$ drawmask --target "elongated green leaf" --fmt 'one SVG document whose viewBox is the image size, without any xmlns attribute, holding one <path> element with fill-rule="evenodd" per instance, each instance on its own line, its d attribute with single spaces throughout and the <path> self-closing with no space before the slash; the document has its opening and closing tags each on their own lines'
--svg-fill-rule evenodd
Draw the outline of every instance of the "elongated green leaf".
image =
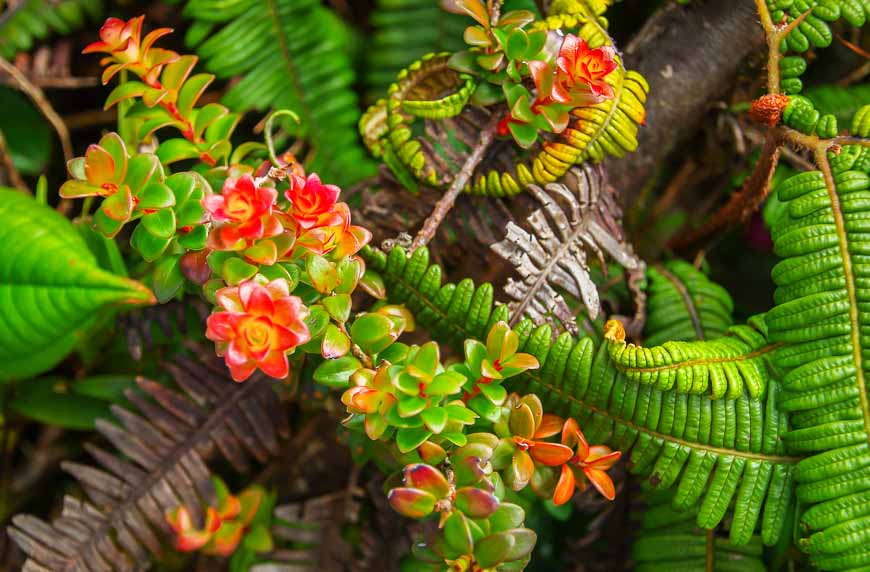
<svg viewBox="0 0 870 572">
<path fill-rule="evenodd" d="M 20 384 L 19 392 L 10 403 L 11 409 L 23 416 L 47 424 L 69 429 L 94 430 L 96 419 L 109 416 L 109 402 L 69 391 L 61 378 L 40 378 Z"/>
<path fill-rule="evenodd" d="M 32 376 L 51 368 L 71 351 L 81 332 L 111 306 L 152 304 L 155 297 L 147 288 L 137 282 L 111 274 L 101 268 L 76 229 L 68 220 L 53 210 L 14 190 L 0 188 L 0 220 L 5 221 L 0 231 L 0 380 Z"/>
</svg>

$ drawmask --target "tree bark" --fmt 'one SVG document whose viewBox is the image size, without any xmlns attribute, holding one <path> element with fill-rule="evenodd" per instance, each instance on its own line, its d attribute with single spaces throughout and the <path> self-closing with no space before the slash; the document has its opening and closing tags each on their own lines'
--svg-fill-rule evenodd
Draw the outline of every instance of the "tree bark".
<svg viewBox="0 0 870 572">
<path fill-rule="evenodd" d="M 726 93 L 733 83 L 739 67 L 747 56 L 764 46 L 764 35 L 752 0 L 694 0 L 688 7 L 670 3 L 655 13 L 624 50 L 626 66 L 641 73 L 649 82 L 650 90 L 646 108 L 646 124 L 639 132 L 637 151 L 620 160 L 608 159 L 606 163 L 611 183 L 620 189 L 627 209 L 646 183 L 677 148 L 685 143 L 697 132 L 711 103 Z"/>
</svg>

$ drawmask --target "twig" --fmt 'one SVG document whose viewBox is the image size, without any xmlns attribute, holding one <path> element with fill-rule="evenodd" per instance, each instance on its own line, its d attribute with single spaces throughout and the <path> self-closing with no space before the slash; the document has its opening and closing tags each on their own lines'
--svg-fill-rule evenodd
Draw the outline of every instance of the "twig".
<svg viewBox="0 0 870 572">
<path fill-rule="evenodd" d="M 16 67 L 0 56 L 0 69 L 8 73 L 18 88 L 29 97 L 55 129 L 60 140 L 65 158 L 68 161 L 74 158 L 74 154 L 69 132 L 66 125 L 51 105 L 44 93 L 39 87 L 30 82 L 28 78 Z"/>
<path fill-rule="evenodd" d="M 426 245 L 434 236 L 446 216 L 453 206 L 458 196 L 469 182 L 475 170 L 483 159 L 493 140 L 499 118 L 495 113 L 481 133 L 477 144 L 468 157 L 447 191 L 436 204 L 432 212 L 426 220 L 411 245 L 410 252 L 414 252 L 418 248 Z"/>
<path fill-rule="evenodd" d="M 62 89 L 79 89 L 85 87 L 90 87 L 99 85 L 99 77 L 60 77 L 38 76 L 33 76 L 28 78 L 33 85 L 43 88 Z M 6 76 L 1 76 L 0 83 L 7 85 L 18 85 L 15 81 L 10 79 Z"/>
<path fill-rule="evenodd" d="M 765 34 L 768 47 L 768 61 L 767 65 L 768 85 L 768 94 L 780 94 L 780 61 L 782 57 L 780 50 L 780 45 L 783 39 L 801 23 L 812 12 L 812 8 L 801 14 L 786 26 L 778 26 L 773 22 L 765 0 L 755 0 L 757 8 Z"/>
<path fill-rule="evenodd" d="M 15 166 L 8 148 L 5 137 L 1 129 L 0 131 L 0 158 L 7 173 L 8 173 L 9 181 L 14 187 L 28 194 L 32 193 Z"/>
<path fill-rule="evenodd" d="M 770 183 L 777 166 L 783 142 L 783 135 L 778 131 L 771 131 L 767 135 L 758 161 L 752 173 L 744 182 L 738 192 L 734 193 L 726 204 L 716 212 L 710 220 L 700 228 L 687 234 L 679 235 L 670 241 L 669 246 L 675 250 L 687 250 L 734 224 L 745 221 L 762 203 L 770 191 Z"/>
</svg>

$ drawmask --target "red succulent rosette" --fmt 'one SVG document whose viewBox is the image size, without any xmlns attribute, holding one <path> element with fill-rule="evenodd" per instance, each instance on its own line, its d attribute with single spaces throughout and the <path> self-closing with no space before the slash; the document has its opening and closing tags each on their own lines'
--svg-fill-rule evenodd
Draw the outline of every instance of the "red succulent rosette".
<svg viewBox="0 0 870 572">
<path fill-rule="evenodd" d="M 588 98 L 588 94 L 600 100 L 613 97 L 613 89 L 606 81 L 606 77 L 617 68 L 614 49 L 608 46 L 590 49 L 586 41 L 569 33 L 563 41 L 556 59 L 556 76 L 551 93 L 552 98 L 558 102 L 576 104 L 578 97 L 582 100 Z"/>
<path fill-rule="evenodd" d="M 258 187 L 250 175 L 245 174 L 237 179 L 229 178 L 225 181 L 220 195 L 209 195 L 203 198 L 203 205 L 213 222 L 218 223 L 209 234 L 207 245 L 210 249 L 223 251 L 244 249 L 259 239 L 278 235 L 283 231 L 283 227 L 273 210 L 277 197 L 276 189 L 269 187 Z"/>
<path fill-rule="evenodd" d="M 277 378 L 285 378 L 288 374 L 287 353 L 296 347 L 309 341 L 310 333 L 304 320 L 309 312 L 299 297 L 290 295 L 288 282 L 284 279 L 277 279 L 264 284 L 249 279 L 236 287 L 227 287 L 217 291 L 216 298 L 222 311 L 215 312 L 208 318 L 206 337 L 215 342 L 218 355 L 223 356 L 232 376 L 235 381 L 244 381 L 258 368 L 268 375 Z"/>
<path fill-rule="evenodd" d="M 314 227 L 335 226 L 341 222 L 340 215 L 334 211 L 341 190 L 337 185 L 323 184 L 317 174 L 310 174 L 307 179 L 295 174 L 290 174 L 290 186 L 284 195 L 291 203 L 287 213 L 294 218 L 300 228 L 307 230 Z"/>
<path fill-rule="evenodd" d="M 332 210 L 333 224 L 326 226 L 319 226 L 308 229 L 297 227 L 297 237 L 296 246 L 319 255 L 329 255 L 336 259 L 355 254 L 365 246 L 371 239 L 372 235 L 366 228 L 349 224 L 351 220 L 350 210 L 346 203 L 336 203 Z"/>
<path fill-rule="evenodd" d="M 152 31 L 142 38 L 141 33 L 144 15 L 125 21 L 115 18 L 108 18 L 100 30 L 100 40 L 85 47 L 82 53 L 105 53 L 110 55 L 102 60 L 102 65 L 110 64 L 104 71 L 102 78 L 103 84 L 107 83 L 115 74 L 124 69 L 130 69 L 150 85 L 156 82 L 164 65 L 178 59 L 179 55 L 173 51 L 152 47 L 157 39 L 172 32 L 172 28 L 160 28 Z"/>
</svg>

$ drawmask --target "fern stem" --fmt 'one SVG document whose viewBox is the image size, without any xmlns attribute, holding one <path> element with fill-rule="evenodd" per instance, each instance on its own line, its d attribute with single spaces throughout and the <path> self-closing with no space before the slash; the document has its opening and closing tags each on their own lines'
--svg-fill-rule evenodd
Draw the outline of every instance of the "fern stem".
<svg viewBox="0 0 870 572">
<path fill-rule="evenodd" d="M 689 291 L 681 281 L 662 264 L 656 264 L 655 269 L 672 284 L 679 294 L 689 316 L 691 320 L 693 328 L 698 339 L 705 340 L 705 334 L 701 320 L 697 309 Z"/>
<path fill-rule="evenodd" d="M 581 408 L 589 411 L 594 414 L 608 419 L 631 430 L 645 434 L 654 439 L 658 439 L 664 442 L 670 442 L 683 447 L 702 450 L 713 454 L 777 464 L 794 464 L 801 460 L 801 457 L 757 453 L 715 446 L 695 441 L 689 441 L 647 428 L 622 417 L 613 414 L 609 411 L 594 406 L 568 393 L 563 388 L 545 380 L 539 372 L 541 370 L 531 370 L 526 372 L 521 376 L 533 380 L 537 386 L 545 389 L 555 395 L 561 400 L 574 403 Z"/>
<path fill-rule="evenodd" d="M 498 115 L 493 115 L 488 123 L 481 133 L 477 144 L 467 158 L 461 169 L 457 174 L 448 190 L 438 201 L 409 248 L 409 252 L 413 252 L 418 248 L 426 245 L 434 236 L 446 216 L 452 208 L 456 199 L 471 179 L 475 170 L 482 160 L 493 141 L 499 119 Z"/>
<path fill-rule="evenodd" d="M 861 326 L 855 276 L 847 237 L 847 233 L 839 196 L 836 190 L 836 185 L 827 155 L 828 145 L 818 144 L 814 151 L 814 159 L 823 175 L 837 232 L 840 254 L 843 264 L 847 294 L 849 302 L 850 330 L 853 359 L 855 370 L 855 375 L 863 417 L 864 431 L 870 444 L 870 405 L 868 399 L 862 352 Z"/>
<path fill-rule="evenodd" d="M 772 179 L 777 167 L 783 143 L 783 135 L 772 129 L 767 135 L 758 161 L 750 177 L 746 179 L 738 192 L 734 193 L 726 204 L 717 211 L 706 224 L 692 232 L 679 235 L 669 242 L 670 247 L 678 251 L 690 250 L 702 242 L 735 224 L 743 222 L 760 206 L 769 194 Z"/>
</svg>

